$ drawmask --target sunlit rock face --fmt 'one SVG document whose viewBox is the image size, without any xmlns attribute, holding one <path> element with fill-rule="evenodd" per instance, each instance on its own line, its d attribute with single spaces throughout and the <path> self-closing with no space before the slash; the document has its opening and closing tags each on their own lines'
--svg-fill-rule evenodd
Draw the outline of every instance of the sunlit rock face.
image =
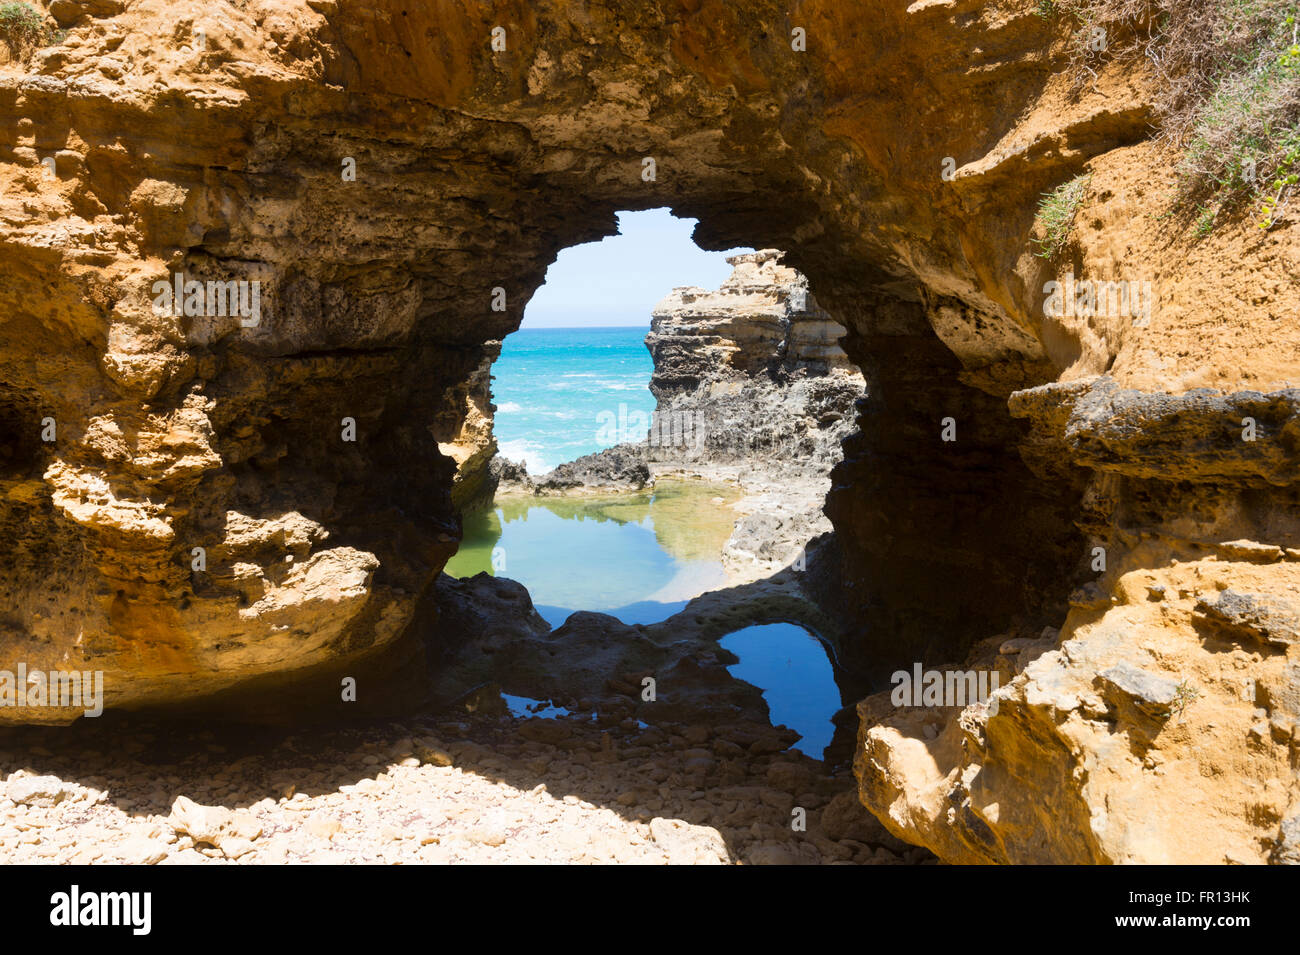
<svg viewBox="0 0 1300 955">
<path fill-rule="evenodd" d="M 1294 646 L 1203 634 L 1199 607 L 1223 587 L 1272 607 L 1288 596 L 1300 535 L 1294 523 L 1293 406 L 1275 395 L 1298 379 L 1300 329 L 1288 299 L 1298 265 L 1293 227 L 1256 239 L 1233 227 L 1197 243 L 1157 215 L 1170 171 L 1154 149 L 1142 62 L 1109 63 L 1081 87 L 1069 76 L 1069 24 L 1037 15 L 1037 3 L 753 2 L 414 4 L 369 0 L 57 4 L 66 40 L 0 67 L 0 666 L 103 670 L 110 708 L 214 701 L 223 711 L 301 713 L 306 696 L 338 710 L 341 678 L 360 677 L 359 701 L 409 699 L 383 679 L 439 635 L 431 584 L 460 535 L 452 489 L 491 453 L 476 381 L 560 248 L 614 233 L 616 210 L 665 206 L 702 220 L 695 238 L 707 248 L 781 248 L 846 335 L 842 348 L 866 377 L 868 396 L 827 506 L 845 554 L 827 588 L 861 634 L 860 653 L 883 671 L 912 661 L 955 662 L 983 639 L 1059 630 L 1063 646 L 1017 674 L 1007 704 L 988 720 L 980 757 L 908 731 L 902 714 L 876 714 L 866 733 L 902 734 L 914 759 L 896 761 L 868 734 L 859 767 L 865 802 L 903 836 L 956 859 L 1283 857 L 1297 817 Z M 1045 314 L 1046 285 L 1067 270 L 1080 277 L 1152 281 L 1152 319 Z M 1057 261 L 1036 257 L 1030 241 L 1038 196 L 1084 170 L 1093 174 L 1073 238 Z M 1121 661 L 1198 688 L 1175 722 L 1153 723 L 1102 678 Z M 199 300 L 157 301 L 174 279 L 257 284 L 257 315 Z M 1119 388 L 1180 396 L 1199 386 L 1263 397 L 1152 407 L 1089 390 L 1103 373 Z M 0 707 L 1 720 L 71 720 L 61 709 Z M 1173 802 L 1180 814 L 1143 829 L 1133 821 Z M 1101 703 L 1046 704 L 1088 684 Z M 1257 418 L 1259 445 L 1241 441 L 1242 417 Z M 1086 583 L 1102 596 L 1072 607 L 1066 598 Z M 1147 577 L 1170 596 L 1148 603 Z M 1212 750 L 1181 747 L 1213 732 Z"/>
<path fill-rule="evenodd" d="M 846 331 L 818 305 L 805 276 L 780 263 L 783 252 L 766 250 L 727 257 L 734 270 L 716 291 L 692 287 L 676 288 L 655 307 L 646 343 L 655 364 L 649 387 L 658 402 L 648 437 L 648 463 L 655 474 L 682 470 L 748 480 L 759 474 L 770 480 L 784 477 L 791 486 L 824 477 L 841 456 L 841 442 L 856 429 L 855 403 L 864 394 L 864 381 L 839 344 Z"/>
<path fill-rule="evenodd" d="M 884 692 L 862 702 L 857 768 L 862 798 L 889 827 L 954 862 L 1293 864 L 1297 857 L 1297 754 L 1300 744 L 1300 558 L 1295 459 L 1296 391 L 1168 394 L 1140 394 L 1104 378 L 1067 385 L 1051 385 L 1014 394 L 1009 407 L 1034 426 L 1022 449 L 1043 482 L 1060 480 L 1063 472 L 1085 465 L 1093 475 L 1075 520 L 1087 534 L 1094 572 L 1072 594 L 1060 630 L 1005 632 L 973 648 L 967 666 L 998 670 L 1011 682 L 984 707 L 893 707 Z M 1256 421 L 1255 440 L 1244 440 L 1242 420 Z"/>
</svg>

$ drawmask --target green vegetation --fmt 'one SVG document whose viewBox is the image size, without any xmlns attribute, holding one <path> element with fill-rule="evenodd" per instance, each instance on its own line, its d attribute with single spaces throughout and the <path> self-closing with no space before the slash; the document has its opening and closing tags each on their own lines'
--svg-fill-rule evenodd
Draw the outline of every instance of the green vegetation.
<svg viewBox="0 0 1300 955">
<path fill-rule="evenodd" d="M 1106 31 L 1105 51 L 1090 51 L 1078 61 L 1088 73 L 1101 58 L 1146 59 L 1160 81 L 1157 109 L 1164 138 L 1183 152 L 1179 168 L 1180 200 L 1202 212 L 1198 225 L 1204 224 L 1204 201 L 1209 197 L 1218 212 L 1247 202 L 1259 211 L 1258 226 L 1267 229 L 1279 220 L 1298 182 L 1300 170 L 1300 2 L 1292 0 L 1057 0 L 1053 8 L 1075 18 L 1082 37 L 1099 28 Z"/>
<path fill-rule="evenodd" d="M 1044 258 L 1051 258 L 1057 255 L 1066 244 L 1078 209 L 1087 191 L 1090 175 L 1085 173 L 1069 180 L 1043 196 L 1039 204 L 1037 219 L 1045 234 L 1037 241 L 1040 248 L 1036 254 Z"/>
<path fill-rule="evenodd" d="M 16 58 L 23 58 L 32 51 L 61 38 L 61 31 L 56 31 L 48 25 L 40 12 L 27 3 L 20 2 L 0 3 L 0 39 L 9 49 L 11 55 Z"/>
<path fill-rule="evenodd" d="M 1187 681 L 1176 686 L 1175 697 L 1171 707 L 1171 716 L 1178 717 L 1193 702 L 1201 696 L 1200 690 Z"/>
<path fill-rule="evenodd" d="M 1198 238 L 1202 238 L 1210 234 L 1213 230 L 1214 223 L 1217 215 L 1217 209 L 1207 205 L 1203 205 L 1199 207 L 1199 219 L 1198 217 L 1195 233 Z"/>
</svg>

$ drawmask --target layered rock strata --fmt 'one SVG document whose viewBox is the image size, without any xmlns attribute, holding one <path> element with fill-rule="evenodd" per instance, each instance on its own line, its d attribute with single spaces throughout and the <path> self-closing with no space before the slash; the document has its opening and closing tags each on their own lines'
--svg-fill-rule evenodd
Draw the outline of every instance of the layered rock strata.
<svg viewBox="0 0 1300 955">
<path fill-rule="evenodd" d="M 864 396 L 865 383 L 838 343 L 846 331 L 816 303 L 805 276 L 781 263 L 783 254 L 775 249 L 728 257 L 734 273 L 715 291 L 679 287 L 655 307 L 647 343 L 655 362 L 650 387 L 658 402 L 647 441 L 647 463 L 651 475 L 675 474 L 738 482 L 746 491 L 735 528 L 722 554 L 732 578 L 756 578 L 794 564 L 804 568 L 808 543 L 833 529 L 823 513 L 830 471 L 842 458 L 841 444 L 856 429 L 856 402 Z"/>
<path fill-rule="evenodd" d="M 824 478 L 841 457 L 840 443 L 855 429 L 855 402 L 864 395 L 864 382 L 838 343 L 846 330 L 817 305 L 802 274 L 779 263 L 784 254 L 774 249 L 728 257 L 734 271 L 716 291 L 679 287 L 656 306 L 646 342 L 655 363 L 650 388 L 658 401 L 648 440 L 648 461 L 653 474 L 681 471 L 712 477 L 795 481 Z"/>
</svg>

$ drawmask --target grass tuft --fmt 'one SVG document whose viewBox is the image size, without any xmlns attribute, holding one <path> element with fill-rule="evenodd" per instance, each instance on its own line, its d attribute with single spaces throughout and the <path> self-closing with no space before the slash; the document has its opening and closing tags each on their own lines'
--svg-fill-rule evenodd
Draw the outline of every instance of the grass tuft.
<svg viewBox="0 0 1300 955">
<path fill-rule="evenodd" d="M 1050 192 L 1044 194 L 1039 204 L 1037 219 L 1043 230 L 1043 238 L 1036 240 L 1040 249 L 1035 253 L 1042 258 L 1053 258 L 1063 249 L 1068 240 L 1076 214 L 1086 194 L 1091 174 L 1084 173 L 1062 184 Z"/>
<path fill-rule="evenodd" d="M 1245 203 L 1256 206 L 1260 228 L 1270 228 L 1281 218 L 1298 183 L 1300 168 L 1300 2 L 1289 0 L 1057 0 L 1049 9 L 1074 18 L 1079 38 L 1095 37 L 1098 29 L 1104 31 L 1104 49 L 1079 47 L 1075 62 L 1085 74 L 1106 59 L 1146 59 L 1160 83 L 1156 104 L 1163 138 L 1182 152 L 1178 172 L 1180 201 L 1199 208 L 1209 199 L 1218 210 Z"/>
<path fill-rule="evenodd" d="M 0 42 L 4 43 L 13 58 L 22 59 L 35 50 L 61 39 L 63 31 L 58 31 L 47 24 L 43 15 L 28 3 L 20 2 L 0 3 Z"/>
</svg>

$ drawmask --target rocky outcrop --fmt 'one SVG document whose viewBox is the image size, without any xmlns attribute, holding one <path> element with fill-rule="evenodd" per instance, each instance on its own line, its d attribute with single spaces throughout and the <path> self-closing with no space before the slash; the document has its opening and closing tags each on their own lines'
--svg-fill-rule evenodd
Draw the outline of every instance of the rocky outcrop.
<svg viewBox="0 0 1300 955">
<path fill-rule="evenodd" d="M 503 488 L 533 494 L 574 493 L 641 489 L 662 476 L 739 484 L 747 493 L 737 505 L 734 532 L 722 551 L 732 581 L 752 580 L 804 560 L 808 542 L 833 530 L 822 511 L 832 469 L 842 456 L 841 444 L 856 428 L 856 403 L 864 394 L 864 380 L 837 342 L 846 332 L 816 304 L 804 275 L 780 263 L 784 253 L 775 249 L 727 257 L 734 270 L 716 291 L 678 287 L 655 307 L 646 344 L 654 360 L 650 388 L 657 401 L 645 437 L 567 462 L 534 479 L 507 461 L 498 467 L 510 476 Z"/>
<path fill-rule="evenodd" d="M 432 425 L 440 452 L 453 460 L 457 468 L 451 492 L 452 504 L 463 511 L 490 501 L 500 475 L 489 466 L 498 450 L 492 428 L 494 407 L 491 402 L 491 364 L 500 354 L 500 343 L 488 343 L 484 347 L 485 354 L 478 368 L 462 383 L 452 388 L 439 405 L 442 410 Z"/>
<path fill-rule="evenodd" d="M 677 288 L 655 307 L 646 343 L 655 362 L 650 388 L 658 401 L 648 440 L 648 460 L 653 473 L 686 472 L 699 476 L 794 484 L 809 480 L 823 481 L 841 457 L 840 443 L 856 428 L 855 402 L 863 395 L 864 382 L 838 343 L 847 331 L 818 306 L 803 274 L 780 264 L 783 252 L 767 250 L 728 257 L 734 271 L 715 292 L 696 288 Z"/>
<path fill-rule="evenodd" d="M 802 274 L 780 263 L 784 253 L 775 249 L 727 257 L 734 270 L 716 291 L 690 287 L 677 288 L 656 306 L 646 341 L 654 366 L 650 387 L 657 401 L 644 439 L 616 446 L 559 466 L 539 479 L 521 478 L 505 487 L 537 494 L 638 489 L 663 476 L 740 484 L 746 495 L 737 505 L 733 535 L 723 549 L 724 563 L 733 581 L 756 579 L 795 563 L 804 564 L 808 542 L 833 530 L 822 511 L 832 469 L 842 456 L 841 444 L 856 428 L 856 403 L 864 394 L 864 380 L 837 342 L 846 332 L 817 305 Z"/>
<path fill-rule="evenodd" d="M 726 667 L 737 659 L 714 642 L 726 623 L 761 613 L 779 591 L 755 593 L 720 612 L 716 598 L 699 597 L 686 610 L 656 625 L 629 626 L 607 614 L 579 611 L 553 631 L 534 609 L 526 589 L 517 582 L 483 573 L 463 580 L 439 577 L 440 611 L 450 637 L 431 650 L 429 676 L 434 706 L 453 704 L 475 688 L 494 686 L 508 694 L 551 701 L 566 708 L 595 713 L 615 722 L 629 718 L 651 722 L 686 721 L 702 724 L 741 721 L 757 726 L 767 722 L 768 710 L 758 689 L 731 676 Z M 649 677 L 673 690 L 649 702 L 643 694 L 643 680 Z M 766 728 L 783 739 L 782 751 L 799 737 L 795 732 Z"/>
<path fill-rule="evenodd" d="M 656 306 L 647 343 L 656 364 L 650 387 L 658 402 L 648 441 L 648 462 L 653 475 L 678 474 L 740 483 L 745 490 L 733 531 L 723 550 L 723 562 L 732 580 L 757 579 L 789 566 L 805 569 L 810 541 L 828 539 L 833 529 L 823 511 L 832 468 L 843 458 L 842 444 L 857 428 L 856 404 L 864 395 L 865 383 L 838 343 L 847 332 L 817 304 L 802 273 L 781 264 L 784 253 L 771 249 L 727 258 L 735 270 L 717 291 L 678 288 Z"/>
<path fill-rule="evenodd" d="M 529 475 L 524 464 L 505 461 L 500 466 L 505 490 L 538 494 L 590 491 L 621 491 L 642 489 L 652 482 L 647 462 L 647 449 L 645 443 L 631 442 L 602 450 L 559 465 L 545 474 L 534 478 Z"/>
<path fill-rule="evenodd" d="M 1300 557 L 1293 431 L 1296 427 L 1293 392 L 1157 395 L 1122 389 L 1104 377 L 1013 394 L 1010 409 L 1031 422 L 1025 456 L 1044 480 L 1059 479 L 1062 470 L 1086 468 L 1092 474 L 1077 523 L 1089 534 L 1092 577 L 1073 596 L 1060 634 L 1050 631 L 1027 666 L 987 657 L 967 665 L 1000 666 L 1012 681 L 995 695 L 996 707 L 898 712 L 881 695 L 864 702 L 857 769 L 864 800 L 896 834 L 921 842 L 952 862 L 1253 863 L 1286 861 L 1300 797 L 1294 768 L 1300 758 L 1300 658 L 1296 654 Z"/>
</svg>

